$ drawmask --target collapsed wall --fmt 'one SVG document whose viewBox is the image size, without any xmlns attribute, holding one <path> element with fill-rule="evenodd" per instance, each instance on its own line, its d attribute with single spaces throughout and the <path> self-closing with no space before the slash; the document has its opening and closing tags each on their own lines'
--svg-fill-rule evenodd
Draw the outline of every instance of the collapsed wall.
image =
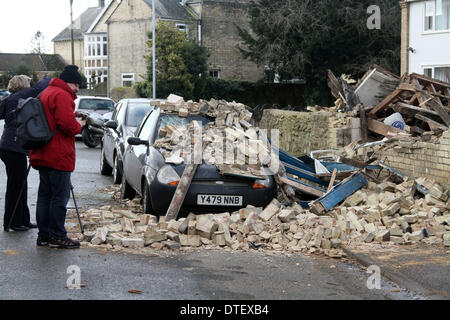
<svg viewBox="0 0 450 320">
<path fill-rule="evenodd" d="M 280 149 L 285 151 L 297 157 L 304 155 L 316 150 L 338 149 L 346 146 L 360 137 L 358 126 L 348 114 L 322 111 L 316 112 L 301 112 L 277 110 L 265 110 L 262 118 L 259 127 L 267 130 L 276 129 L 280 130 Z M 405 141 L 399 142 L 393 148 L 377 153 L 378 159 L 404 174 L 413 178 L 425 177 L 434 180 L 446 188 L 450 188 L 450 131 L 446 131 L 438 141 Z"/>
</svg>

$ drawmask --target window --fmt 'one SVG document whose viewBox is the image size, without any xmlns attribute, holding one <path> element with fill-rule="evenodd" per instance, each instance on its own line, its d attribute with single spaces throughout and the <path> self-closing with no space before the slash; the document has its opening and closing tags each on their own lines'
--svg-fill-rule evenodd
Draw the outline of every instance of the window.
<svg viewBox="0 0 450 320">
<path fill-rule="evenodd" d="M 107 54 L 107 45 L 105 42 L 103 45 L 103 56 L 106 56 Z"/>
<path fill-rule="evenodd" d="M 424 68 L 424 75 L 435 79 L 441 81 L 450 83 L 450 66 L 442 66 L 438 67 L 428 67 Z"/>
<path fill-rule="evenodd" d="M 450 0 L 434 0 L 430 1 L 425 1 L 425 12 L 424 31 L 441 31 L 450 30 Z"/>
<path fill-rule="evenodd" d="M 127 104 L 126 121 L 125 125 L 127 126 L 134 127 L 138 127 L 150 109 L 150 104 L 149 102 L 145 102 L 135 103 L 131 102 Z"/>
<path fill-rule="evenodd" d="M 122 86 L 125 87 L 132 87 L 133 83 L 135 79 L 134 78 L 134 74 L 132 73 L 124 73 L 126 74 L 122 74 Z"/>
<path fill-rule="evenodd" d="M 210 77 L 215 78 L 220 78 L 220 70 L 210 70 L 209 73 Z"/>
<path fill-rule="evenodd" d="M 185 32 L 187 35 L 188 31 L 188 26 L 185 24 L 176 23 L 175 26 L 180 32 Z"/>
</svg>

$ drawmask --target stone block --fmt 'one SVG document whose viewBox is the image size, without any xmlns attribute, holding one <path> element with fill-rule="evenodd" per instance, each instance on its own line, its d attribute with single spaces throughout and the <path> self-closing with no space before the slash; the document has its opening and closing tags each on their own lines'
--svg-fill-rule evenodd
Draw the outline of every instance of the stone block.
<svg viewBox="0 0 450 320">
<path fill-rule="evenodd" d="M 170 231 L 166 233 L 168 239 L 172 240 L 173 241 L 179 242 L 180 241 L 179 238 L 179 234 L 172 231 Z"/>
<path fill-rule="evenodd" d="M 187 217 L 182 222 L 179 226 L 178 229 L 178 233 L 182 234 L 186 234 L 188 230 L 189 222 L 191 221 L 195 221 L 196 219 L 196 215 L 192 213 L 189 213 Z"/>
<path fill-rule="evenodd" d="M 417 223 L 419 219 L 418 215 L 404 215 L 403 217 L 408 224 L 412 224 Z"/>
<path fill-rule="evenodd" d="M 390 234 L 389 230 L 381 230 L 375 235 L 375 239 L 374 240 L 381 243 L 382 242 L 390 241 L 389 240 L 390 238 Z"/>
<path fill-rule="evenodd" d="M 224 246 L 226 245 L 225 236 L 223 231 L 218 231 L 214 233 L 214 241 L 217 246 Z"/>
<path fill-rule="evenodd" d="M 180 242 L 181 246 L 186 246 L 199 247 L 201 244 L 201 240 L 199 235 L 179 235 Z"/>
<path fill-rule="evenodd" d="M 367 243 L 371 243 L 374 239 L 375 238 L 375 234 L 373 233 L 369 233 L 365 235 L 364 241 Z"/>
<path fill-rule="evenodd" d="M 284 210 L 280 210 L 282 211 L 278 214 L 278 218 L 281 220 L 279 221 L 286 223 L 296 218 L 296 215 L 294 210 L 290 209 L 286 209 Z"/>
<path fill-rule="evenodd" d="M 167 239 L 167 235 L 164 233 L 159 232 L 150 227 L 148 227 L 147 230 L 144 235 L 144 245 L 147 246 L 157 242 L 165 241 Z"/>
<path fill-rule="evenodd" d="M 396 244 L 403 244 L 405 241 L 403 237 L 401 236 L 391 236 L 390 239 L 390 241 Z"/>
<path fill-rule="evenodd" d="M 121 221 L 122 223 L 122 228 L 124 232 L 133 233 L 135 233 L 135 227 L 133 221 L 131 219 L 124 217 L 123 217 Z"/>
<path fill-rule="evenodd" d="M 187 234 L 190 235 L 194 235 L 198 234 L 196 232 L 196 223 L 198 223 L 194 220 L 190 220 L 188 223 L 188 229 Z"/>
<path fill-rule="evenodd" d="M 143 248 L 145 243 L 144 244 L 144 239 L 135 237 L 131 238 L 123 238 L 122 241 L 122 246 L 132 248 Z"/>
<path fill-rule="evenodd" d="M 101 228 L 97 228 L 95 234 L 92 239 L 91 242 L 92 244 L 97 245 L 101 244 L 106 242 L 106 240 L 108 233 L 108 229 L 107 227 L 103 227 Z"/>
<path fill-rule="evenodd" d="M 424 238 L 424 234 L 422 230 L 420 230 L 412 233 L 408 234 L 407 235 L 408 240 L 413 241 L 420 241 Z"/>
<path fill-rule="evenodd" d="M 211 240 L 213 233 L 217 231 L 219 226 L 216 222 L 210 220 L 209 217 L 205 216 L 201 216 L 197 218 L 196 229 L 196 231 L 199 236 L 204 237 Z"/>
<path fill-rule="evenodd" d="M 268 221 L 277 213 L 280 209 L 281 204 L 275 199 L 273 199 L 271 203 L 267 206 L 259 216 L 260 219 L 267 222 Z"/>
<path fill-rule="evenodd" d="M 164 244 L 165 247 L 171 250 L 176 250 L 180 248 L 181 246 L 181 244 L 179 242 L 171 240 L 168 240 L 161 243 Z"/>
<path fill-rule="evenodd" d="M 391 228 L 389 229 L 390 233 L 391 236 L 400 237 L 404 236 L 403 235 L 403 233 L 402 229 L 401 229 L 397 227 L 398 228 Z"/>
</svg>

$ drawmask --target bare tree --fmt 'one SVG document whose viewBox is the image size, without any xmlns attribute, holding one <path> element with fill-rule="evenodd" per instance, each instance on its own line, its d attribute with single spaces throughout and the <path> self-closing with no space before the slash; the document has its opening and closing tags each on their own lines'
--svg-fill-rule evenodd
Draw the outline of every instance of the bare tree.
<svg viewBox="0 0 450 320">
<path fill-rule="evenodd" d="M 48 52 L 45 44 L 45 38 L 43 34 L 38 30 L 32 38 L 31 43 L 31 53 L 35 53 L 40 54 Z"/>
</svg>

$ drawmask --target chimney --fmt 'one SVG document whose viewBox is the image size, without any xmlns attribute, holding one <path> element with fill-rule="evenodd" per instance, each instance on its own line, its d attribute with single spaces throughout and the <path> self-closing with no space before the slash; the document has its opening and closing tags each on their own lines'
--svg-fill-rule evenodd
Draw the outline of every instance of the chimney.
<svg viewBox="0 0 450 320">
<path fill-rule="evenodd" d="M 100 0 L 98 1 L 99 5 L 97 6 L 101 7 L 104 7 L 105 5 L 105 0 Z"/>
</svg>

